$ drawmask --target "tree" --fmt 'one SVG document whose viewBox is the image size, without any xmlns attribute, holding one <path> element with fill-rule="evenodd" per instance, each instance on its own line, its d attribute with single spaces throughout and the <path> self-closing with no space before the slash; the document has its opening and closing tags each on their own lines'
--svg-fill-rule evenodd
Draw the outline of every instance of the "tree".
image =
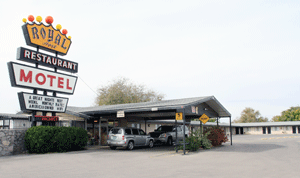
<svg viewBox="0 0 300 178">
<path fill-rule="evenodd" d="M 116 104 L 133 103 L 143 102 L 154 101 L 161 101 L 164 97 L 164 95 L 148 89 L 143 85 L 136 85 L 130 82 L 129 79 L 125 78 L 122 78 L 124 77 L 113 80 L 113 82 L 105 86 L 100 87 L 97 91 L 98 95 L 95 101 L 96 105 L 112 105 Z"/>
<path fill-rule="evenodd" d="M 265 117 L 265 118 L 261 116 L 260 112 L 259 111 L 255 111 L 255 110 L 249 107 L 246 107 L 241 113 L 241 117 L 237 120 L 233 122 L 237 123 L 241 123 L 258 122 L 267 122 L 268 120 L 269 119 Z"/>
<path fill-rule="evenodd" d="M 272 119 L 272 121 L 276 122 L 281 121 L 300 121 L 300 108 L 299 106 L 297 107 L 291 107 L 290 109 L 283 111 L 282 111 L 280 116 L 274 116 Z"/>
</svg>

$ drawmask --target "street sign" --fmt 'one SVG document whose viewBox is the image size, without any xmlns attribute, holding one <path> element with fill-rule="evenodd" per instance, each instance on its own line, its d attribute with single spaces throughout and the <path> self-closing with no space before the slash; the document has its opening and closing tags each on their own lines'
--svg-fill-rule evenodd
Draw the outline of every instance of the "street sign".
<svg viewBox="0 0 300 178">
<path fill-rule="evenodd" d="M 181 113 L 176 113 L 176 120 L 183 120 L 182 113 L 180 112 Z"/>
<path fill-rule="evenodd" d="M 55 112 L 59 112 L 64 113 L 66 109 L 68 101 L 68 98 L 56 97 L 41 95 L 29 93 L 21 92 L 18 93 L 18 94 L 21 110 L 24 111 L 28 110 L 35 111 L 40 111 Z"/>
<path fill-rule="evenodd" d="M 75 76 L 65 74 L 51 71 L 21 64 L 12 62 L 8 62 L 8 66 L 11 83 L 11 86 L 15 87 L 28 88 L 43 90 L 47 90 L 52 92 L 54 91 L 55 92 L 67 94 L 73 94 L 77 80 L 77 77 Z"/>
<path fill-rule="evenodd" d="M 17 50 L 17 60 L 19 60 L 27 62 L 41 65 L 52 68 L 56 68 L 60 70 L 62 70 L 73 73 L 77 73 L 78 71 L 78 63 L 74 62 L 64 59 L 60 58 L 56 56 L 52 56 L 47 54 L 31 50 L 26 48 L 20 47 Z"/>
<path fill-rule="evenodd" d="M 59 121 L 59 117 L 57 116 L 45 116 L 35 115 L 35 121 L 55 121 L 55 122 Z"/>
<path fill-rule="evenodd" d="M 54 28 L 50 22 L 50 25 L 45 25 L 42 23 L 37 23 L 33 22 L 31 23 L 27 23 L 22 26 L 23 33 L 26 41 L 26 44 L 33 47 L 38 47 L 44 50 L 51 52 L 56 52 L 61 55 L 66 55 L 70 47 L 71 43 L 71 39 L 69 38 L 59 30 L 55 29 Z"/>
<path fill-rule="evenodd" d="M 125 112 L 123 111 L 117 111 L 117 118 L 124 117 L 125 117 Z"/>
<path fill-rule="evenodd" d="M 209 117 L 205 114 L 204 114 L 199 118 L 200 122 L 201 120 L 204 125 L 209 119 Z"/>
</svg>

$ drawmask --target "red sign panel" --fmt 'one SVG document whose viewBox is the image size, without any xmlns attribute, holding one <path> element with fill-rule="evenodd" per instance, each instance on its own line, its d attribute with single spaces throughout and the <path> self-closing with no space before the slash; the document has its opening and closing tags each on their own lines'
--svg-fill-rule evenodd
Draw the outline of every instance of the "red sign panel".
<svg viewBox="0 0 300 178">
<path fill-rule="evenodd" d="M 50 71 L 20 64 L 12 62 L 8 62 L 8 66 L 11 82 L 12 87 L 30 88 L 44 90 L 59 92 L 59 93 L 72 94 L 74 93 L 75 86 L 77 81 L 77 77 L 60 73 Z"/>
<path fill-rule="evenodd" d="M 38 121 L 55 121 L 53 122 L 58 121 L 59 121 L 59 117 L 57 116 L 45 116 L 35 115 L 35 120 Z"/>
</svg>

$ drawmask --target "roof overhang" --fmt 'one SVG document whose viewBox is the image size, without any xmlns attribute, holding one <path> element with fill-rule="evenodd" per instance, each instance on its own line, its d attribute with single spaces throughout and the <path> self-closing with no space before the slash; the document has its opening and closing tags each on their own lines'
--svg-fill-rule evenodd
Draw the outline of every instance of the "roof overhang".
<svg viewBox="0 0 300 178">
<path fill-rule="evenodd" d="M 231 115 L 219 101 L 213 96 L 207 96 L 205 97 L 185 98 L 183 99 L 167 100 L 152 102 L 133 103 L 113 105 L 107 105 L 91 107 L 74 107 L 68 106 L 67 110 L 70 114 L 73 112 L 83 114 L 92 118 L 98 118 L 102 117 L 109 118 L 116 118 L 117 111 L 124 111 L 126 118 L 134 118 L 138 117 L 146 119 L 155 119 L 153 120 L 161 119 L 175 119 L 175 113 L 184 110 L 186 118 L 192 118 L 199 117 L 204 113 L 211 117 L 231 117 Z"/>
</svg>

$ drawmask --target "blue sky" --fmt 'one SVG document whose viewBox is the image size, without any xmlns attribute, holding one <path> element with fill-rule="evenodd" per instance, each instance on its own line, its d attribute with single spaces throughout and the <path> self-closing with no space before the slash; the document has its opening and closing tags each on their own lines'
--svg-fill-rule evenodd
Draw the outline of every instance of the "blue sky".
<svg viewBox="0 0 300 178">
<path fill-rule="evenodd" d="M 300 1 L 265 1 L 261 0 L 241 1 L 191 1 L 135 1 L 42 1 L 12 1 L 0 0 L 0 7 L 0 63 L 1 80 L 0 91 L 0 113 L 14 113 L 20 109 L 16 92 L 24 91 L 28 93 L 32 90 L 11 87 L 6 63 L 10 61 L 16 62 L 16 51 L 19 46 L 32 49 L 26 45 L 21 28 L 23 24 L 22 19 L 29 15 L 45 17 L 51 15 L 54 19 L 53 26 L 60 24 L 68 30 L 68 35 L 72 36 L 72 44 L 68 54 L 62 58 L 79 63 L 79 79 L 73 96 L 61 95 L 69 97 L 69 106 L 93 106 L 96 95 L 92 90 L 96 91 L 99 86 L 105 85 L 118 77 L 125 77 L 137 84 L 142 84 L 149 88 L 165 94 L 165 99 L 175 99 L 214 95 L 232 115 L 233 120 L 237 118 L 245 107 L 251 107 L 270 119 L 290 107 L 299 105 L 299 78 L 300 16 Z"/>
</svg>

